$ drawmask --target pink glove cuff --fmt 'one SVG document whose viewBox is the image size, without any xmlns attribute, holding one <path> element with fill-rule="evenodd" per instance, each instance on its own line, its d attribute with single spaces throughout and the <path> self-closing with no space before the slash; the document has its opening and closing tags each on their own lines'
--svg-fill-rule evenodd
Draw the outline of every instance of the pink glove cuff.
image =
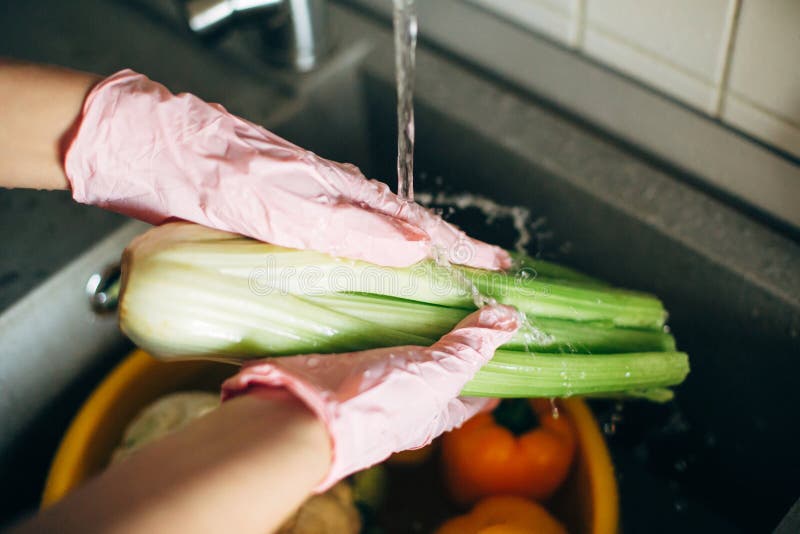
<svg viewBox="0 0 800 534">
<path fill-rule="evenodd" d="M 483 308 L 466 318 L 452 331 L 431 347 L 398 347 L 338 355 L 313 355 L 269 359 L 247 365 L 236 375 L 223 384 L 223 398 L 227 399 L 256 388 L 276 388 L 288 390 L 302 400 L 325 425 L 331 438 L 332 460 L 330 471 L 315 490 L 323 491 L 350 474 L 382 461 L 395 452 L 424 446 L 442 433 L 458 426 L 492 403 L 492 399 L 462 398 L 457 396 L 462 387 L 493 354 L 496 348 L 510 339 L 520 323 L 513 308 L 499 306 Z"/>
</svg>

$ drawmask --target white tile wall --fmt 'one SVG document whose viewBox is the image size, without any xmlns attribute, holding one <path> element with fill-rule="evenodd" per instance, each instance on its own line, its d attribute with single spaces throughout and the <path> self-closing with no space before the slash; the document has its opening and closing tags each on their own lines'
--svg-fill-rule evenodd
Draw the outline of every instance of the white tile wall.
<svg viewBox="0 0 800 534">
<path fill-rule="evenodd" d="M 732 0 L 587 0 L 586 25 L 621 41 L 705 79 L 713 79 L 719 76 L 723 33 L 725 29 L 725 15 Z"/>
<path fill-rule="evenodd" d="M 646 83 L 707 113 L 712 113 L 716 110 L 718 98 L 717 86 L 713 80 L 696 74 L 629 42 L 621 40 L 615 36 L 602 31 L 587 27 L 583 41 L 585 54 L 601 61 L 630 76 Z"/>
<path fill-rule="evenodd" d="M 725 99 L 722 117 L 724 121 L 757 138 L 780 149 L 800 157 L 800 125 L 791 122 L 784 117 L 768 111 L 756 105 L 751 101 L 738 97 L 734 94 L 729 93 Z M 800 212 L 800 198 L 796 199 L 797 208 Z"/>
<path fill-rule="evenodd" d="M 579 16 L 581 0 L 468 0 L 473 3 L 486 8 L 516 23 L 545 35 L 561 43 L 571 46 L 576 46 L 580 28 Z"/>
<path fill-rule="evenodd" d="M 728 85 L 722 109 L 722 119 L 784 150 L 800 156 L 800 0 L 743 0 L 732 53 Z"/>
<path fill-rule="evenodd" d="M 800 157 L 800 0 L 466 0 L 571 47 L 712 116 L 716 117 L 766 142 Z"/>
<path fill-rule="evenodd" d="M 719 95 L 718 89 L 723 75 L 734 0 L 586 0 L 584 52 L 632 76 L 648 83 L 708 113 L 715 113 L 718 105 Z"/>
</svg>

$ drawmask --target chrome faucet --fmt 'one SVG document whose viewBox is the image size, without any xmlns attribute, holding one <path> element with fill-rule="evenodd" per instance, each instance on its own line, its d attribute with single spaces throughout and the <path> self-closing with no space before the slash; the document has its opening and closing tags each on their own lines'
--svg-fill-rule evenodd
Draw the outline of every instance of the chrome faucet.
<svg viewBox="0 0 800 534">
<path fill-rule="evenodd" d="M 301 72 L 306 72 L 315 68 L 328 52 L 329 46 L 326 24 L 327 14 L 327 0 L 188 0 L 185 5 L 187 19 L 190 29 L 201 36 L 218 32 L 235 20 L 255 19 L 259 26 L 268 59 Z"/>
</svg>

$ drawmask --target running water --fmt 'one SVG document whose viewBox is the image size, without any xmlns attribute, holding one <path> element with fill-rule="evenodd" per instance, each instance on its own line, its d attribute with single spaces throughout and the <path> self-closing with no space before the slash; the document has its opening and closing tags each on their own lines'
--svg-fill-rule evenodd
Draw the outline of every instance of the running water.
<svg viewBox="0 0 800 534">
<path fill-rule="evenodd" d="M 415 131 L 413 96 L 415 69 L 415 53 L 418 29 L 415 4 L 415 0 L 394 0 L 394 10 L 393 15 L 397 96 L 398 140 L 397 166 L 398 178 L 398 196 L 409 201 L 414 201 L 413 170 Z M 500 205 L 486 198 L 473 195 L 462 195 L 458 197 L 449 197 L 441 193 L 435 197 L 428 195 L 419 199 L 426 203 L 434 202 L 452 204 L 461 208 L 472 206 L 481 210 L 489 222 L 496 217 L 510 217 L 519 235 L 514 247 L 517 252 L 524 253 L 531 238 L 529 227 L 530 212 L 522 207 L 509 207 Z M 445 251 L 436 250 L 434 256 L 435 261 L 439 266 L 447 269 L 453 274 L 455 279 L 471 296 L 476 307 L 496 303 L 495 299 L 482 294 L 477 287 L 462 271 L 453 268 Z M 534 326 L 525 315 L 521 313 L 522 325 L 521 330 L 526 348 L 529 342 L 546 340 L 549 336 Z"/>
<path fill-rule="evenodd" d="M 415 0 L 394 0 L 394 11 L 393 15 L 395 48 L 395 57 L 397 92 L 398 144 L 397 164 L 398 178 L 398 196 L 410 201 L 414 200 L 413 175 L 414 141 L 415 137 L 414 124 L 413 93 L 415 66 L 415 53 L 417 37 L 417 24 Z"/>
</svg>

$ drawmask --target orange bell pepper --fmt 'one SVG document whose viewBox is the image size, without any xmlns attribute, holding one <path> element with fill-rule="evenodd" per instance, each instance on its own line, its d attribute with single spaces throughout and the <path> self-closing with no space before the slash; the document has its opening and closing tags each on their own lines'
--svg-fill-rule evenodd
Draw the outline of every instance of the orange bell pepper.
<svg viewBox="0 0 800 534">
<path fill-rule="evenodd" d="M 549 498 L 567 477 L 575 453 L 576 439 L 574 428 L 566 416 L 558 416 L 547 399 L 526 400 L 515 399 L 502 402 L 495 412 L 478 414 L 460 428 L 444 435 L 442 439 L 442 458 L 445 474 L 445 482 L 454 501 L 465 506 L 483 497 L 494 495 L 514 495 L 540 500 Z"/>
<path fill-rule="evenodd" d="M 487 498 L 481 501 L 467 514 L 451 519 L 445 523 L 437 530 L 435 534 L 566 534 L 566 529 L 542 506 L 532 501 L 520 497 L 508 496 L 497 496 Z"/>
</svg>

